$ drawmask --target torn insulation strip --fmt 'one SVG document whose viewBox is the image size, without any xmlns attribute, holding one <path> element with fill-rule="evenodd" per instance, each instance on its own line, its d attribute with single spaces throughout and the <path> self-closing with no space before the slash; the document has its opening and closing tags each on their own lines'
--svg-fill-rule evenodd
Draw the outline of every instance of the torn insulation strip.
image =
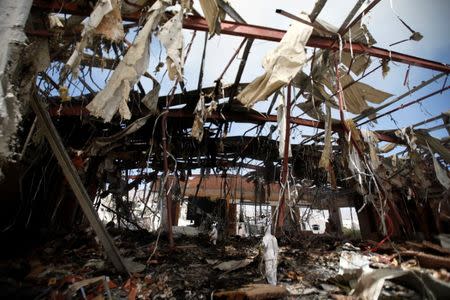
<svg viewBox="0 0 450 300">
<path fill-rule="evenodd" d="M 265 70 L 265 74 L 257 78 L 246 87 L 236 98 L 246 107 L 251 107 L 258 101 L 264 100 L 273 93 L 291 81 L 300 70 L 306 62 L 306 58 L 305 45 L 309 38 L 312 32 L 312 27 L 299 22 L 295 22 L 289 28 L 276 48 L 268 52 L 264 58 L 262 65 Z M 302 19 L 309 21 L 309 17 L 304 14 L 299 14 Z"/>
<path fill-rule="evenodd" d="M 427 145 L 430 153 L 433 160 L 433 163 L 436 176 L 440 184 L 448 190 L 450 189 L 450 179 L 446 170 L 442 168 L 442 167 L 437 160 L 434 154 L 429 145 Z"/>
<path fill-rule="evenodd" d="M 87 109 L 95 116 L 103 118 L 105 122 L 109 122 L 118 110 L 122 118 L 127 119 L 131 119 L 131 113 L 128 107 L 127 102 L 131 90 L 134 85 L 139 79 L 142 74 L 147 70 L 149 62 L 149 42 L 152 32 L 158 24 L 160 19 L 164 12 L 166 7 L 170 5 L 170 1 L 162 0 L 158 0 L 148 11 L 149 15 L 144 26 L 138 34 L 134 43 L 127 52 L 124 58 L 119 64 L 109 79 L 105 88 L 97 94 L 93 100 L 87 105 Z"/>
<path fill-rule="evenodd" d="M 345 70 L 341 68 L 340 70 L 340 74 L 344 74 L 340 78 L 341 86 L 348 87 L 343 91 L 344 97 L 345 109 L 350 112 L 354 114 L 360 114 L 365 111 L 371 108 L 367 102 L 378 104 L 382 103 L 383 101 L 392 96 L 393 95 L 374 88 L 364 83 L 360 82 L 355 82 L 351 75 L 346 74 Z M 323 82 L 327 88 L 331 90 L 333 93 L 337 93 L 336 89 L 333 83 L 333 79 L 329 78 Z"/>
<path fill-rule="evenodd" d="M 94 36 L 99 35 L 112 41 L 117 42 L 124 38 L 124 33 L 120 11 L 120 4 L 118 0 L 99 0 L 91 13 L 89 18 L 85 20 L 80 42 L 78 42 L 72 54 L 68 60 L 62 71 L 61 77 L 65 79 L 70 71 L 73 77 L 77 77 L 78 73 L 78 68 L 82 58 L 84 50 L 91 43 Z"/>
<path fill-rule="evenodd" d="M 163 45 L 166 49 L 167 56 L 166 61 L 169 79 L 173 80 L 177 79 L 182 82 L 183 74 L 183 44 L 182 23 L 183 21 L 183 10 L 181 9 L 177 14 L 164 24 L 157 35 Z"/>
<path fill-rule="evenodd" d="M 205 103 L 204 94 L 202 93 L 197 103 L 195 110 L 195 115 L 191 133 L 192 137 L 196 139 L 197 141 L 201 142 L 203 138 L 204 129 L 203 128 L 205 112 Z"/>
</svg>

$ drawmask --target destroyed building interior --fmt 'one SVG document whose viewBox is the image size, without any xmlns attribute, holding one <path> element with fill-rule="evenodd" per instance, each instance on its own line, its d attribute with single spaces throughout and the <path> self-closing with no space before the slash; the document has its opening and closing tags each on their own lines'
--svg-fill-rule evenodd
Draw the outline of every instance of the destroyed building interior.
<svg viewBox="0 0 450 300">
<path fill-rule="evenodd" d="M 450 299 L 450 103 L 448 97 L 450 1 L 446 0 L 316 0 L 300 1 L 176 0 L 0 0 L 0 299 Z"/>
</svg>

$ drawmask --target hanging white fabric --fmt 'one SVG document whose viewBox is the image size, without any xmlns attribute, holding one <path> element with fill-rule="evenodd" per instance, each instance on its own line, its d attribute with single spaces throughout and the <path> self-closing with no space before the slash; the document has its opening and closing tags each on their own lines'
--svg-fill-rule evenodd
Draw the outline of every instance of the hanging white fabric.
<svg viewBox="0 0 450 300">
<path fill-rule="evenodd" d="M 268 52 L 264 58 L 262 63 L 265 73 L 246 86 L 246 88 L 236 97 L 245 107 L 251 107 L 258 101 L 264 100 L 273 93 L 291 81 L 307 61 L 305 46 L 313 30 L 311 26 L 298 22 L 294 22 L 289 28 L 276 48 Z M 305 14 L 300 14 L 299 17 L 309 22 L 309 17 Z"/>
</svg>

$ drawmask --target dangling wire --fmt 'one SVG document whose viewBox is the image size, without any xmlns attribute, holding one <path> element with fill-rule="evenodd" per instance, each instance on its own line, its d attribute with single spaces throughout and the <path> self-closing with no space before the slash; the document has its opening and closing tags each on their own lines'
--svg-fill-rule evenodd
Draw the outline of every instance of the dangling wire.
<svg viewBox="0 0 450 300">
<path fill-rule="evenodd" d="M 423 37 L 421 33 L 414 30 L 404 21 L 394 9 L 392 0 L 390 0 L 390 3 L 391 9 L 393 12 L 397 17 L 402 24 L 412 33 L 410 37 L 406 39 L 390 44 L 389 46 L 393 46 L 411 40 L 415 41 L 419 41 L 422 40 Z"/>
</svg>

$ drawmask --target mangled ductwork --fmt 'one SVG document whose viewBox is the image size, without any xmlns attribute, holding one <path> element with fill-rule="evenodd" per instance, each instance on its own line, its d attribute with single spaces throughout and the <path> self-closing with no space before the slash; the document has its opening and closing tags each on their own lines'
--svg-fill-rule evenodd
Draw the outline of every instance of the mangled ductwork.
<svg viewBox="0 0 450 300">
<path fill-rule="evenodd" d="M 119 0 L 99 0 L 93 10 L 89 18 L 85 21 L 80 41 L 76 46 L 74 51 L 67 62 L 63 70 L 62 78 L 65 78 L 70 71 L 75 78 L 78 73 L 78 67 L 81 61 L 83 54 L 85 48 L 91 43 L 94 36 L 100 36 L 114 42 L 118 42 L 124 39 L 124 33 L 121 16 L 120 5 Z"/>
<path fill-rule="evenodd" d="M 220 24 L 225 18 L 226 14 L 220 7 L 217 0 L 199 0 L 201 7 L 208 25 L 209 33 L 210 35 L 219 34 L 220 34 L 221 29 L 221 25 Z"/>
<path fill-rule="evenodd" d="M 290 82 L 300 70 L 306 62 L 306 58 L 305 45 L 309 38 L 312 32 L 312 27 L 299 22 L 295 22 L 289 28 L 276 48 L 269 52 L 264 58 L 262 63 L 266 73 L 259 77 L 249 84 L 236 98 L 246 107 L 251 107 L 258 101 L 264 100 L 274 92 Z M 309 21 L 309 17 L 305 14 L 299 14 L 302 19 Z"/>
<path fill-rule="evenodd" d="M 183 8 L 177 14 L 164 24 L 158 33 L 158 37 L 166 49 L 167 56 L 166 61 L 169 79 L 173 80 L 177 79 L 182 81 L 183 58 L 183 35 L 182 31 L 183 13 Z"/>
<path fill-rule="evenodd" d="M 170 1 L 163 0 L 159 0 L 149 9 L 147 21 L 144 26 L 138 34 L 134 43 L 129 49 L 123 59 L 114 71 L 107 83 L 105 88 L 97 94 L 93 100 L 88 104 L 87 109 L 95 116 L 103 118 L 105 122 L 109 122 L 118 110 L 122 118 L 131 119 L 131 113 L 128 107 L 127 102 L 131 89 L 137 82 L 142 74 L 147 70 L 149 62 L 149 41 L 152 32 L 157 25 L 166 7 L 170 6 Z"/>
</svg>

